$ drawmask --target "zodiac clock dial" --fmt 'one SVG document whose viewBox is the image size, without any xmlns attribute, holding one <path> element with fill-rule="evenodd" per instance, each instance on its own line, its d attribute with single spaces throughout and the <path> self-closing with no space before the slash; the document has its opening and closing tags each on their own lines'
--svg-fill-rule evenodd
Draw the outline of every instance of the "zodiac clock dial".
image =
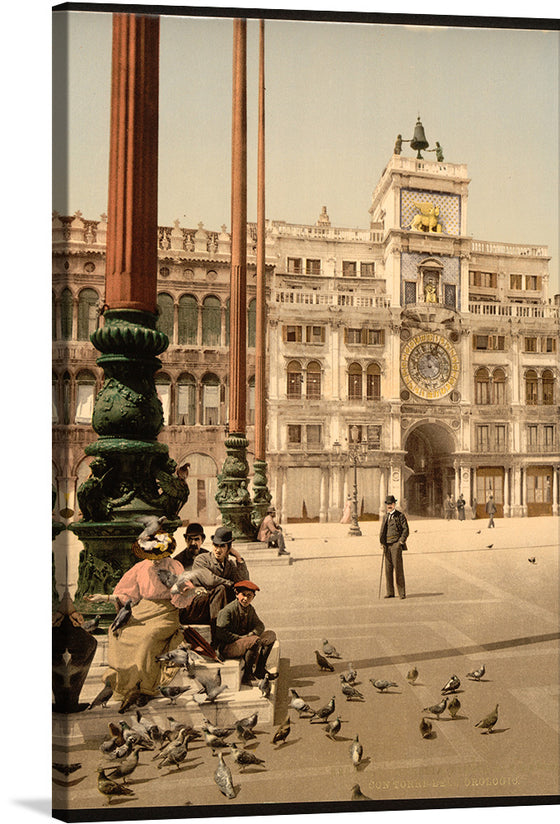
<svg viewBox="0 0 560 824">
<path fill-rule="evenodd" d="M 459 373 L 459 358 L 454 348 L 444 336 L 434 333 L 422 333 L 411 338 L 403 347 L 401 351 L 401 372 L 402 378 L 407 388 L 416 395 L 424 399 L 434 400 L 442 398 L 452 390 L 456 383 Z"/>
</svg>

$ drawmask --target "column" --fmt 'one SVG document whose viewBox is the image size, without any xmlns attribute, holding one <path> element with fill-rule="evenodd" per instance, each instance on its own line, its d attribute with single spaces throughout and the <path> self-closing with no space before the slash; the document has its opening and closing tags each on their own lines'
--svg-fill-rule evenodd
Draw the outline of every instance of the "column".
<svg viewBox="0 0 560 824">
<path fill-rule="evenodd" d="M 387 487 L 386 470 L 380 467 L 379 478 L 379 515 L 381 519 L 385 512 L 385 499 L 387 495 Z"/>
<path fill-rule="evenodd" d="M 252 509 L 248 486 L 249 467 L 247 462 L 246 413 L 246 354 L 247 310 L 246 287 L 247 263 L 247 73 L 246 20 L 235 18 L 233 22 L 232 148 L 231 173 L 231 213 L 232 225 L 231 250 L 230 307 L 229 386 L 229 435 L 225 442 L 227 455 L 219 478 L 216 498 L 222 517 L 222 524 L 231 530 L 234 540 L 251 541 L 257 531 L 251 520 Z"/>
<path fill-rule="evenodd" d="M 511 511 L 509 500 L 509 477 L 510 469 L 506 466 L 504 473 L 504 484 L 503 495 L 504 503 L 503 507 L 504 511 L 504 517 L 510 517 Z"/>
<path fill-rule="evenodd" d="M 179 317 L 179 306 L 178 302 L 174 299 L 173 312 L 173 326 L 172 343 L 176 345 L 178 344 L 178 339 Z"/>
<path fill-rule="evenodd" d="M 104 323 L 91 336 L 92 343 L 101 354 L 96 363 L 104 370 L 104 382 L 95 402 L 91 426 L 100 438 L 86 447 L 85 454 L 94 458 L 90 465 L 91 475 L 76 492 L 84 520 L 71 526 L 86 548 L 81 554 L 77 598 L 81 598 L 95 587 L 95 558 L 107 564 L 106 591 L 112 591 L 115 583 L 134 561 L 130 547 L 142 529 L 142 518 L 148 515 L 167 517 L 166 530 L 172 533 L 181 522 L 176 516 L 190 494 L 186 482 L 176 474 L 176 463 L 170 460 L 167 445 L 156 441 L 163 424 L 162 407 L 156 392 L 154 373 L 162 366 L 158 357 L 168 346 L 167 336 L 157 330 L 157 270 L 159 35 L 159 16 L 154 14 L 113 13 L 108 202 Z"/>
<path fill-rule="evenodd" d="M 329 486 L 328 467 L 321 467 L 320 488 L 320 504 L 319 519 L 320 523 L 325 523 L 327 520 L 328 504 Z"/>
<path fill-rule="evenodd" d="M 259 79 L 258 148 L 257 215 L 256 286 L 255 383 L 255 427 L 253 496 L 253 520 L 260 522 L 264 516 L 272 498 L 267 486 L 266 437 L 266 299 L 265 291 L 266 281 L 265 226 L 265 131 L 264 108 L 265 103 L 264 70 L 264 20 L 260 20 L 259 36 Z"/>
</svg>

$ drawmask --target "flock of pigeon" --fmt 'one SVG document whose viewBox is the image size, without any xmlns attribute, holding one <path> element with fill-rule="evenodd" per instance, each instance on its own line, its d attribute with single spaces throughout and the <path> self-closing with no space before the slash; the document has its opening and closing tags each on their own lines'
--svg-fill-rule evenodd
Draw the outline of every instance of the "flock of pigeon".
<svg viewBox="0 0 560 824">
<path fill-rule="evenodd" d="M 205 717 L 199 730 L 168 716 L 169 727 L 161 730 L 136 708 L 135 718 L 109 723 L 109 736 L 100 746 L 102 759 L 97 768 L 97 789 L 110 803 L 115 798 L 135 795 L 127 781 L 139 765 L 141 752 L 150 751 L 157 770 L 180 771 L 185 763 L 191 742 L 209 750 L 218 760 L 212 776 L 220 792 L 228 799 L 236 798 L 237 792 L 232 773 L 224 757 L 229 756 L 241 773 L 249 767 L 266 769 L 265 760 L 256 756 L 251 747 L 257 743 L 258 711 L 228 726 L 216 726 Z M 204 659 L 185 645 L 158 658 L 183 669 L 195 684 L 180 686 L 169 685 L 160 687 L 161 696 L 173 704 L 186 691 L 194 688 L 193 698 L 201 706 L 212 705 L 226 687 L 221 681 L 220 668 L 213 676 L 196 664 Z M 336 711 L 336 695 L 323 706 L 314 709 L 291 686 L 288 711 L 284 721 L 272 732 L 271 743 L 277 748 L 284 744 L 291 732 L 290 710 L 296 712 L 299 719 L 306 719 L 311 724 L 321 724 L 327 737 L 335 741 L 343 723 Z M 442 700 L 434 705 L 423 708 L 419 728 L 422 738 L 434 738 L 432 720 L 437 720 L 447 710 L 454 720 L 461 706 L 457 693 L 462 683 L 457 675 L 452 675 L 441 690 Z M 346 701 L 365 701 L 365 696 L 358 688 L 358 673 L 350 662 L 347 670 L 339 674 L 341 695 Z M 331 660 L 343 658 L 326 638 L 322 643 L 322 651 L 315 650 L 317 665 L 321 671 L 335 672 Z M 357 770 L 363 762 L 364 748 L 356 733 L 349 747 L 350 761 Z M 498 720 L 498 704 L 496 708 L 474 725 L 486 733 L 491 733 Z M 385 693 L 398 686 L 395 682 L 379 678 L 369 678 L 372 685 L 379 693 Z M 359 784 L 355 784 L 351 789 L 351 801 L 372 800 L 361 791 Z M 465 676 L 471 681 L 478 682 L 485 676 L 486 668 L 482 665 Z M 90 706 L 106 705 L 111 693 L 102 691 Z M 418 678 L 418 670 L 414 665 L 407 674 L 409 684 L 414 685 Z M 259 684 L 264 696 L 270 689 L 269 678 Z M 125 709 L 135 705 L 133 697 Z M 235 732 L 237 743 L 230 740 Z"/>
</svg>

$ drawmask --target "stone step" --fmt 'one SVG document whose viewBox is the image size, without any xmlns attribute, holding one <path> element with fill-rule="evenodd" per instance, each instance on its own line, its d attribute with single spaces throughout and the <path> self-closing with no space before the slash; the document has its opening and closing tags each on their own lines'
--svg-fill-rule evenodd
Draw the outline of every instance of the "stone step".
<svg viewBox="0 0 560 824">
<path fill-rule="evenodd" d="M 209 662 L 201 665 L 205 671 L 211 672 L 221 668 L 223 683 L 228 683 L 228 688 L 221 693 L 214 702 L 197 703 L 193 697 L 196 692 L 196 681 L 189 678 L 186 672 L 179 670 L 172 681 L 174 685 L 191 686 L 191 690 L 178 697 L 174 702 L 166 698 L 155 698 L 139 710 L 144 716 L 163 729 L 169 728 L 168 716 L 199 729 L 205 718 L 213 724 L 230 727 L 235 721 L 258 711 L 260 725 L 273 723 L 278 679 L 272 680 L 270 697 L 265 700 L 257 686 L 240 685 L 241 663 L 235 659 L 219 663 Z M 71 714 L 53 713 L 52 736 L 53 747 L 62 749 L 82 746 L 85 741 L 102 741 L 107 735 L 109 721 L 115 722 L 135 720 L 137 708 L 133 707 L 122 715 L 118 713 L 120 702 L 110 699 L 106 706 Z M 103 686 L 102 677 L 106 668 L 106 635 L 104 644 L 98 644 L 98 649 L 80 696 L 80 702 L 84 707 L 95 698 Z M 267 668 L 271 673 L 277 673 L 280 659 L 280 646 L 276 640 L 268 659 Z"/>
<path fill-rule="evenodd" d="M 234 547 L 244 559 L 249 569 L 253 566 L 262 564 L 273 565 L 289 565 L 293 562 L 291 555 L 278 555 L 278 548 L 269 548 L 264 542 L 234 542 Z"/>
</svg>

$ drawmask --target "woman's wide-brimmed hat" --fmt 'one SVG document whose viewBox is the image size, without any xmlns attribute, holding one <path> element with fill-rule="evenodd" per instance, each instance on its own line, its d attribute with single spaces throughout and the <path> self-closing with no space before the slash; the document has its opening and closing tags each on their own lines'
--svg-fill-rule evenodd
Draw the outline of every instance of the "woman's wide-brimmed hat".
<svg viewBox="0 0 560 824">
<path fill-rule="evenodd" d="M 132 550 L 137 557 L 143 560 L 157 560 L 171 555 L 176 547 L 176 542 L 173 536 L 163 532 L 160 532 L 149 538 L 134 542 L 132 546 Z"/>
</svg>

